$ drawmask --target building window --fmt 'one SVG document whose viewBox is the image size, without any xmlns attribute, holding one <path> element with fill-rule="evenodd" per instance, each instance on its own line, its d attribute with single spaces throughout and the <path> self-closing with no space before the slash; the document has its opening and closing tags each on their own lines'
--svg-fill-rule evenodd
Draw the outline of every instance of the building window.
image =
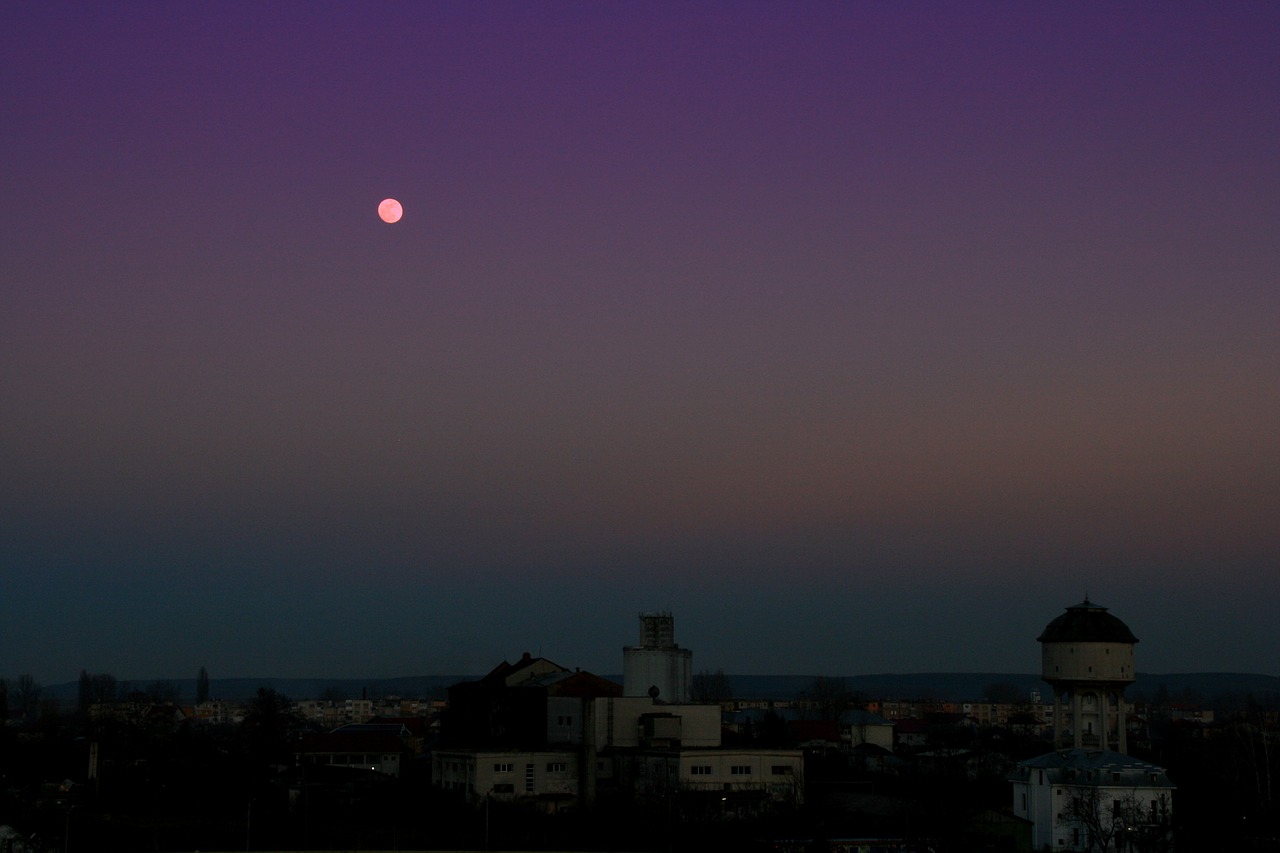
<svg viewBox="0 0 1280 853">
<path fill-rule="evenodd" d="M 690 775 L 710 775 L 712 768 L 708 765 L 695 765 L 690 767 Z"/>
<path fill-rule="evenodd" d="M 495 763 L 492 770 L 496 773 L 508 773 L 513 772 L 514 765 L 511 763 Z"/>
<path fill-rule="evenodd" d="M 752 766 L 746 765 L 735 765 L 730 768 L 731 775 L 751 775 Z"/>
<path fill-rule="evenodd" d="M 551 773 L 563 773 L 567 771 L 567 762 L 549 762 L 546 766 L 546 772 Z"/>
<path fill-rule="evenodd" d="M 783 775 L 791 775 L 793 772 L 793 768 L 789 765 L 773 765 L 771 768 L 771 773 L 776 776 Z"/>
</svg>

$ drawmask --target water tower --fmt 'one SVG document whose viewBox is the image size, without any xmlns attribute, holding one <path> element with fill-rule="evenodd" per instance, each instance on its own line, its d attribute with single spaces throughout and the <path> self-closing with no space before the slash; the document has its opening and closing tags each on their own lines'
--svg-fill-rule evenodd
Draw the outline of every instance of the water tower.
<svg viewBox="0 0 1280 853">
<path fill-rule="evenodd" d="M 677 645 L 674 640 L 674 619 L 670 613 L 641 613 L 640 645 L 624 647 L 624 696 L 635 697 L 648 696 L 664 703 L 688 703 L 692 693 L 692 652 Z"/>
<path fill-rule="evenodd" d="M 1127 626 L 1103 607 L 1090 602 L 1087 597 L 1082 603 L 1072 606 L 1048 624 L 1038 639 L 1042 646 L 1042 677 L 1054 690 L 1053 743 L 1055 749 L 1080 748 L 1127 752 L 1124 689 L 1135 680 L 1134 647 L 1138 640 Z"/>
</svg>

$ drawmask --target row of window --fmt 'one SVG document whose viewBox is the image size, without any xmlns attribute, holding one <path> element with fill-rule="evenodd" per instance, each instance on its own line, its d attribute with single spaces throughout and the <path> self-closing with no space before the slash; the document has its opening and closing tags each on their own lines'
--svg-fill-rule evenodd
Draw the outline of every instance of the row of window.
<svg viewBox="0 0 1280 853">
<path fill-rule="evenodd" d="M 752 769 L 751 765 L 730 765 L 730 775 L 739 776 L 752 775 Z M 692 765 L 690 769 L 690 774 L 695 776 L 712 774 L 712 765 Z M 793 768 L 789 765 L 772 765 L 771 770 L 771 775 L 789 775 L 793 774 Z"/>
<path fill-rule="evenodd" d="M 737 776 L 747 776 L 752 775 L 753 770 L 751 765 L 730 765 L 730 775 Z M 710 776 L 713 772 L 712 765 L 691 765 L 690 774 L 694 776 Z M 547 762 L 546 767 L 546 773 L 565 773 L 568 769 L 568 762 Z M 499 762 L 493 764 L 493 773 L 514 773 L 514 763 Z M 793 774 L 793 767 L 789 765 L 772 765 L 771 774 L 776 776 Z M 532 772 L 532 765 L 527 765 L 526 772 Z"/>
<path fill-rule="evenodd" d="M 551 773 L 560 773 L 567 772 L 567 762 L 550 762 L 546 764 L 546 772 Z M 492 770 L 496 773 L 509 773 L 514 772 L 514 763 L 495 763 Z M 526 772 L 532 772 L 533 765 L 526 765 Z"/>
</svg>

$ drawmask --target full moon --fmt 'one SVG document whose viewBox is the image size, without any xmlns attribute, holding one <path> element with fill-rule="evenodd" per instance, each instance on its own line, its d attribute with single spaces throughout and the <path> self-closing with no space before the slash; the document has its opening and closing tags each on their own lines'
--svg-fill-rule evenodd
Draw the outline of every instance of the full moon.
<svg viewBox="0 0 1280 853">
<path fill-rule="evenodd" d="M 399 221 L 403 214 L 403 209 L 400 202 L 392 198 L 387 198 L 380 202 L 378 206 L 378 215 L 385 223 L 394 223 Z"/>
</svg>

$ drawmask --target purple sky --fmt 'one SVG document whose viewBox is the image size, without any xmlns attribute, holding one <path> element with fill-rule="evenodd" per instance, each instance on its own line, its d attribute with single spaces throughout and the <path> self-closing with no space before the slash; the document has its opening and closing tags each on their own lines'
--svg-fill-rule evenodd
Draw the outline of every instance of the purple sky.
<svg viewBox="0 0 1280 853">
<path fill-rule="evenodd" d="M 1275 674 L 1280 581 L 1280 5 L 1273 3 L 381 3 L 10 3 L 0 7 L 0 676 L 70 681 L 84 668 L 124 677 L 341 676 L 479 672 L 529 649 L 570 666 L 617 673 L 640 610 L 671 609 L 696 666 L 745 673 L 1038 670 L 1038 630 L 1087 592 L 1136 631 L 1141 671 L 1233 670 Z M 375 207 L 387 195 L 404 202 L 404 220 L 383 225 Z"/>
</svg>

